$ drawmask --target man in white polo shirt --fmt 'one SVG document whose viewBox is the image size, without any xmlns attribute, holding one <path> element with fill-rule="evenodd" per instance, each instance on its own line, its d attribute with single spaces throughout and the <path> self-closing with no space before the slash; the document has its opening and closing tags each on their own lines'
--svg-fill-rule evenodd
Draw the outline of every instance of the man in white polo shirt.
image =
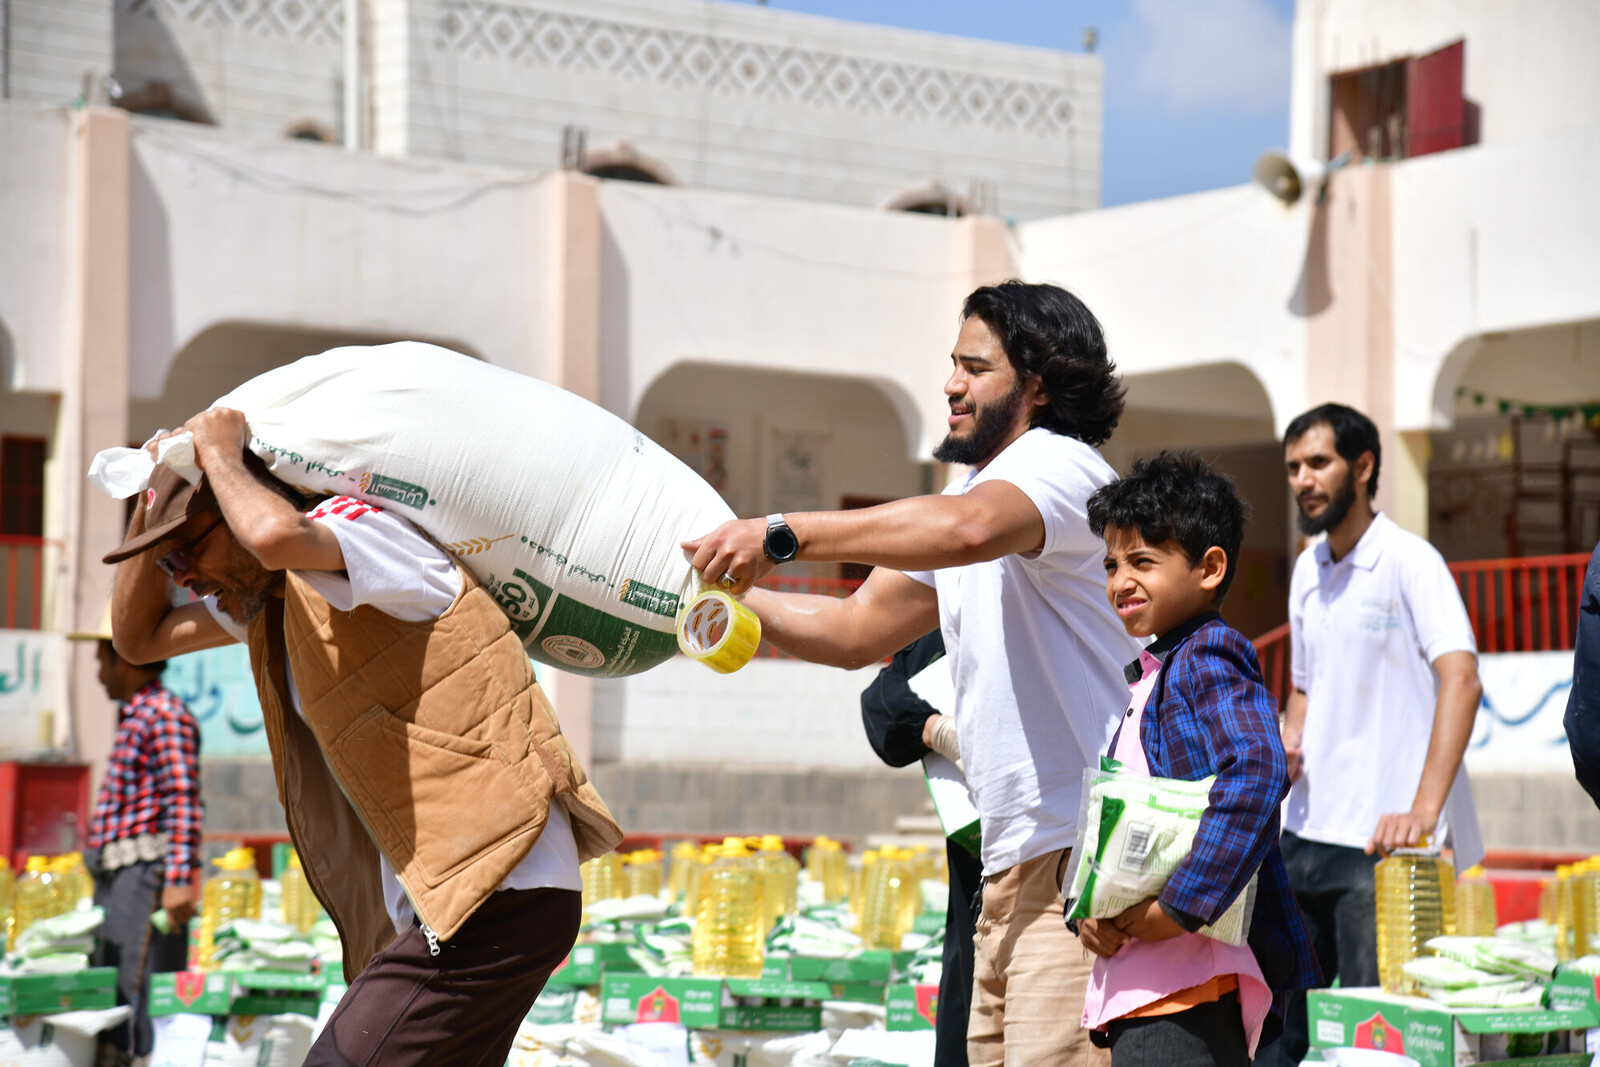
<svg viewBox="0 0 1600 1067">
<path fill-rule="evenodd" d="M 1374 866 L 1391 849 L 1450 843 L 1458 870 L 1480 861 L 1483 849 L 1469 784 L 1461 763 L 1481 697 L 1474 636 L 1455 583 L 1437 549 L 1372 509 L 1382 455 L 1377 428 L 1364 414 L 1342 405 L 1326 404 L 1292 420 L 1285 435 L 1286 466 L 1304 534 L 1327 536 L 1301 553 L 1291 579 L 1290 604 L 1293 691 L 1286 705 L 1283 732 L 1292 785 L 1284 821 L 1283 854 L 1325 976 L 1347 987 L 1377 985 Z M 1268 1049 L 1262 1062 L 1299 1064 L 1307 1045 L 1304 995 L 1292 1002 L 1284 1039 Z"/>
</svg>

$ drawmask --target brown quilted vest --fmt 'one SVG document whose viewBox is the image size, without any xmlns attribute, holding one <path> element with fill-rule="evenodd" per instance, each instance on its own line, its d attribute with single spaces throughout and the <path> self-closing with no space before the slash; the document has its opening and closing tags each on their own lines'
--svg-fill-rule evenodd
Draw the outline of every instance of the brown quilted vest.
<svg viewBox="0 0 1600 1067">
<path fill-rule="evenodd" d="M 248 645 L 279 789 L 292 839 L 314 890 L 341 932 L 347 981 L 395 937 L 379 881 L 378 850 L 389 859 L 419 917 L 442 941 L 450 938 L 528 853 L 545 828 L 551 797 L 562 795 L 582 862 L 617 847 L 623 835 L 577 760 L 516 636 L 488 593 L 463 569 L 463 590 L 449 609 L 432 622 L 404 622 L 367 605 L 350 612 L 337 611 L 292 572 L 287 573 L 284 599 L 273 598 L 248 631 Z M 286 683 L 286 655 L 306 718 L 294 713 Z"/>
</svg>

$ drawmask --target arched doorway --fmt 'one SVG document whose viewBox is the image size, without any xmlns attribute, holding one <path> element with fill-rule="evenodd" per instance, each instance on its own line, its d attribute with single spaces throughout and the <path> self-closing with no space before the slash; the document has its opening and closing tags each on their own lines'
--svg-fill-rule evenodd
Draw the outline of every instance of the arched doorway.
<svg viewBox="0 0 1600 1067">
<path fill-rule="evenodd" d="M 1296 544 L 1290 519 L 1292 507 L 1270 401 L 1259 379 L 1243 364 L 1225 362 L 1126 376 L 1127 408 L 1114 436 L 1101 450 L 1117 471 L 1126 473 L 1135 460 L 1166 450 L 1193 449 L 1230 476 L 1251 508 L 1237 576 L 1222 609 L 1229 622 L 1249 637 L 1256 637 L 1287 621 L 1288 579 Z"/>
<path fill-rule="evenodd" d="M 129 436 L 143 441 L 156 429 L 178 426 L 248 379 L 306 356 L 344 345 L 376 345 L 402 340 L 429 340 L 476 357 L 476 353 L 456 342 L 403 336 L 375 331 L 354 333 L 306 327 L 234 322 L 226 322 L 208 328 L 189 341 L 171 362 L 157 394 L 147 383 L 132 383 L 129 401 Z"/>
<path fill-rule="evenodd" d="M 1600 320 L 1517 331 L 1487 333 L 1463 343 L 1444 364 L 1436 388 L 1434 410 L 1446 414 L 1449 428 L 1432 432 L 1428 473 L 1430 538 L 1449 561 L 1588 552 L 1600 538 Z"/>
</svg>

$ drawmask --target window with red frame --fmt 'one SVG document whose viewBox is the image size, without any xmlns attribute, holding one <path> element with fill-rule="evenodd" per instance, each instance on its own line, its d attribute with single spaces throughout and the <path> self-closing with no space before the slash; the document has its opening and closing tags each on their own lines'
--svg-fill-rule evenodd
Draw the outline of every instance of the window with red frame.
<svg viewBox="0 0 1600 1067">
<path fill-rule="evenodd" d="M 0 436 L 0 534 L 19 536 L 42 537 L 44 530 L 44 477 L 47 441 L 41 438 Z"/>
</svg>

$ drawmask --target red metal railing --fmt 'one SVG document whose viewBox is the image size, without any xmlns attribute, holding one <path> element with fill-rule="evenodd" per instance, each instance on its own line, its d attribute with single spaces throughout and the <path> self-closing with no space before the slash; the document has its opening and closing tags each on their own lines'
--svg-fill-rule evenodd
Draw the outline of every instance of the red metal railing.
<svg viewBox="0 0 1600 1067">
<path fill-rule="evenodd" d="M 1291 687 L 1289 671 L 1290 660 L 1289 623 L 1284 623 L 1253 640 L 1258 657 L 1265 684 L 1276 697 L 1281 711 L 1287 699 Z"/>
<path fill-rule="evenodd" d="M 1574 646 L 1577 614 L 1583 579 L 1590 556 L 1579 554 L 1454 562 L 1448 565 L 1456 581 L 1476 637 L 1479 651 L 1486 653 L 1572 650 Z M 1290 691 L 1288 624 L 1257 637 L 1254 642 L 1267 685 L 1278 698 L 1281 708 Z"/>
<path fill-rule="evenodd" d="M 16 535 L 0 535 L 0 628 L 9 629 L 40 630 L 48 628 L 43 617 L 43 581 L 47 568 L 47 556 L 59 543 L 42 538 Z"/>
<path fill-rule="evenodd" d="M 1564 651 L 1574 648 L 1577 614 L 1584 572 L 1590 557 L 1586 553 L 1450 563 L 1482 652 Z"/>
</svg>

